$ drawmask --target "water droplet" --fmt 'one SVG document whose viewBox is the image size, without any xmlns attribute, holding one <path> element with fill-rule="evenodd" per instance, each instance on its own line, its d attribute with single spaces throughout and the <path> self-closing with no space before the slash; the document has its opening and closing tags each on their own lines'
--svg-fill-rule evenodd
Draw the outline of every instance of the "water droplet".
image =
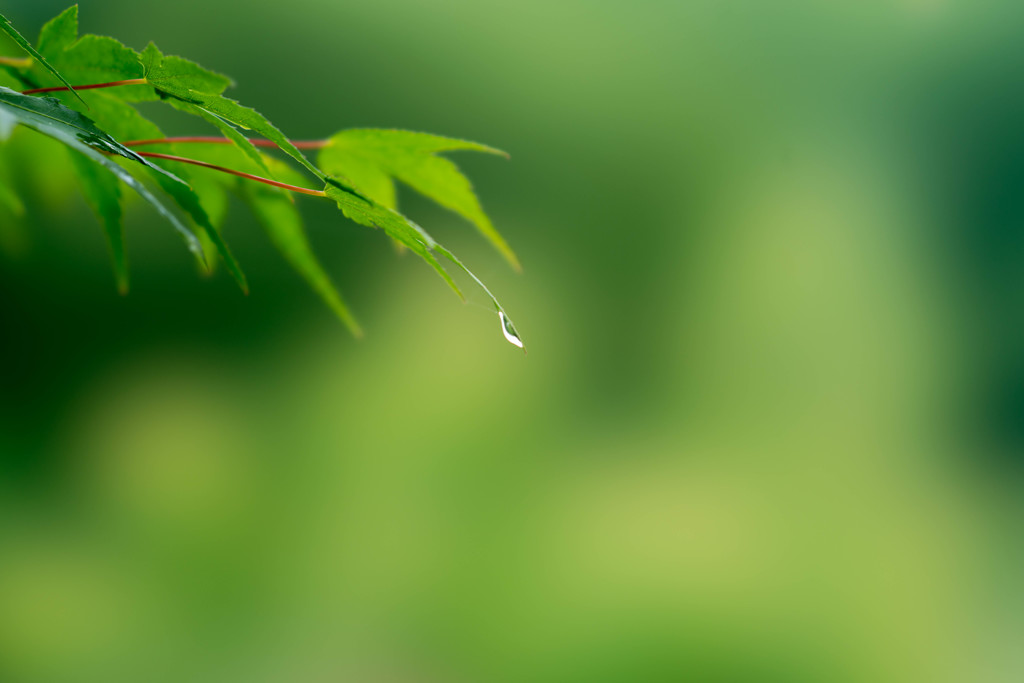
<svg viewBox="0 0 1024 683">
<path fill-rule="evenodd" d="M 503 334 L 508 342 L 516 346 L 525 350 L 525 347 L 515 328 L 510 319 L 506 316 L 504 312 L 499 310 L 499 318 Z"/>
</svg>

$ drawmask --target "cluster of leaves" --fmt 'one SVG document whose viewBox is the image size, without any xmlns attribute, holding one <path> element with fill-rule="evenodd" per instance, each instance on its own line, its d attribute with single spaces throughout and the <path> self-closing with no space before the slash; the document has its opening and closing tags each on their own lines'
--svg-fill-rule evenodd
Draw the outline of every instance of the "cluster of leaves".
<svg viewBox="0 0 1024 683">
<path fill-rule="evenodd" d="M 240 196 L 265 228 L 278 250 L 347 326 L 358 336 L 360 328 L 311 248 L 294 202 L 294 192 L 333 200 L 347 218 L 359 224 L 382 229 L 396 243 L 420 256 L 461 296 L 460 290 L 437 257 L 443 257 L 478 283 L 496 307 L 505 337 L 521 348 L 521 339 L 496 298 L 455 256 L 397 210 L 395 184 L 397 180 L 471 221 L 516 270 L 519 262 L 480 206 L 469 182 L 455 164 L 438 153 L 460 150 L 505 154 L 493 148 L 467 141 L 402 130 L 350 129 L 302 147 L 319 150 L 315 164 L 262 114 L 222 95 L 232 80 L 180 57 L 164 55 L 152 42 L 140 53 L 107 36 L 78 35 L 78 9 L 75 5 L 45 24 L 34 47 L 0 15 L 0 28 L 28 54 L 28 58 L 0 58 L 0 140 L 5 141 L 18 123 L 66 144 L 86 199 L 99 218 L 109 242 L 119 289 L 129 286 L 122 213 L 122 184 L 139 194 L 169 222 L 203 266 L 209 269 L 218 258 L 244 291 L 248 291 L 247 279 L 222 236 L 228 192 Z M 157 100 L 202 119 L 221 133 L 222 138 L 167 138 L 156 125 L 142 116 L 134 104 Z M 322 190 L 303 187 L 305 175 L 285 161 L 260 152 L 260 147 L 276 147 L 316 179 Z M 176 205 L 181 217 L 134 174 L 148 178 Z M 10 189 L 0 185 L 0 202 L 21 211 L 20 202 Z"/>
</svg>

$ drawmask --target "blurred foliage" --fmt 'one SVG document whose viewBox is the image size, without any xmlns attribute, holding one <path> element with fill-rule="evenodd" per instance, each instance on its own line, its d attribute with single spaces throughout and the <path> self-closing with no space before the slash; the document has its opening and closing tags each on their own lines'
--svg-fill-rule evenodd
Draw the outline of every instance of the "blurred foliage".
<svg viewBox="0 0 1024 683">
<path fill-rule="evenodd" d="M 447 213 L 398 188 L 404 211 L 495 270 L 487 273 L 531 332 L 528 358 L 492 343 L 494 316 L 483 298 L 463 309 L 366 232 L 339 228 L 330 206 L 309 211 L 310 240 L 366 319 L 367 339 L 356 343 L 330 322 L 242 218 L 226 229 L 254 287 L 243 302 L 224 273 L 202 282 L 182 271 L 188 257 L 133 204 L 127 218 L 137 266 L 131 297 L 111 295 L 104 246 L 82 200 L 50 202 L 0 270 L 0 548 L 0 666 L 11 681 L 871 681 L 1018 681 L 1023 673 L 1021 506 L 1024 441 L 1024 192 L 1023 5 L 1007 0 L 687 2 L 387 0 L 372 3 L 258 0 L 245 12 L 218 0 L 139 4 L 83 1 L 84 30 L 108 32 L 137 47 L 150 40 L 236 75 L 241 96 L 287 129 L 328 132 L 363 125 L 454 132 L 510 151 L 511 166 L 464 160 L 493 217 L 515 240 L 526 275 L 515 277 Z M 16 25 L 33 25 L 60 9 L 59 3 L 35 0 L 3 7 Z M 15 184 L 62 187 L 70 180 L 60 171 Z M 167 115 L 160 125 L 187 134 L 187 120 Z"/>
</svg>

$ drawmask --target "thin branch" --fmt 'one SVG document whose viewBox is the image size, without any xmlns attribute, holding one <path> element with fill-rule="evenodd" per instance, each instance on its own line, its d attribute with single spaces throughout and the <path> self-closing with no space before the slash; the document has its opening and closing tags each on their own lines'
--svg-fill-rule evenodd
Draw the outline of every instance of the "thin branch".
<svg viewBox="0 0 1024 683">
<path fill-rule="evenodd" d="M 327 196 L 324 191 L 300 187 L 239 171 L 197 160 L 171 155 L 148 152 L 138 152 L 139 156 L 186 163 L 234 175 L 291 191 L 312 196 L 323 197 Z"/>
<path fill-rule="evenodd" d="M 28 68 L 32 63 L 32 58 L 30 57 L 19 58 L 0 56 L 0 65 L 11 66 L 17 68 Z"/>
<path fill-rule="evenodd" d="M 190 136 L 188 137 L 175 137 L 128 141 L 122 143 L 125 147 L 152 145 L 157 144 L 193 143 L 216 144 L 233 144 L 233 141 L 227 138 L 219 137 Z M 319 149 L 329 145 L 329 140 L 313 140 L 311 141 L 291 141 L 297 149 Z M 252 139 L 248 140 L 256 147 L 271 148 L 279 147 L 275 142 L 263 139 Z"/>
<path fill-rule="evenodd" d="M 144 85 L 149 82 L 144 78 L 134 79 L 94 84 L 80 85 L 74 86 L 75 91 L 131 85 Z M 39 88 L 22 91 L 22 94 L 29 95 L 53 92 L 67 91 L 71 89 L 63 85 L 54 87 Z"/>
</svg>

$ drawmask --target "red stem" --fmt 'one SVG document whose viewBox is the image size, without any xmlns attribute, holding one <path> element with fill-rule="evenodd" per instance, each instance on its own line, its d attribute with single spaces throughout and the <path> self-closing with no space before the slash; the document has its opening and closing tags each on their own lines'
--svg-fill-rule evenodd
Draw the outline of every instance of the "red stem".
<svg viewBox="0 0 1024 683">
<path fill-rule="evenodd" d="M 216 137 L 192 136 L 190 137 L 175 137 L 128 141 L 121 144 L 127 147 L 160 144 L 187 143 L 234 144 L 229 138 Z M 297 149 L 318 149 L 327 145 L 329 141 L 325 140 L 314 140 L 310 141 L 291 141 Z M 279 147 L 274 141 L 261 139 L 252 139 L 248 140 L 256 147 L 275 148 Z"/>
<path fill-rule="evenodd" d="M 143 85 L 148 83 L 144 77 L 140 79 L 132 79 L 103 83 L 82 85 L 74 86 L 75 90 L 85 90 L 130 85 Z M 29 95 L 52 92 L 66 91 L 71 90 L 65 86 L 54 86 L 56 87 L 39 88 L 22 91 L 22 94 Z"/>
<path fill-rule="evenodd" d="M 146 152 L 138 152 L 139 156 L 186 163 L 234 175 L 291 191 L 324 198 L 327 194 L 323 191 L 300 187 L 284 183 L 247 173 L 188 158 L 158 153 Z"/>
<path fill-rule="evenodd" d="M 197 160 L 171 155 L 148 152 L 138 152 L 139 156 L 186 163 L 222 172 L 299 193 L 321 197 L 327 197 L 324 191 L 300 187 Z M 138 146 L 165 143 L 200 143 L 231 144 L 232 140 L 216 137 L 178 137 L 170 138 L 130 141 L 122 144 L 126 146 Z M 143 78 L 75 86 L 75 90 L 85 90 L 130 85 L 147 84 L 147 80 Z M 50 87 L 25 90 L 21 94 L 28 95 L 71 90 L 65 86 Z M 316 149 L 325 146 L 328 141 L 297 141 L 292 144 L 301 149 Z M 279 147 L 276 143 L 268 140 L 254 139 L 249 142 L 258 147 Z"/>
<path fill-rule="evenodd" d="M 230 139 L 218 137 L 200 137 L 177 137 L 131 141 L 123 143 L 126 147 L 156 144 L 183 143 L 233 144 Z M 105 88 L 129 85 L 143 85 L 149 82 L 144 78 L 94 84 L 78 85 L 74 87 L 75 91 Z M 329 145 L 329 140 L 313 140 L 311 141 L 291 141 L 297 149 L 319 149 Z M 29 95 L 67 91 L 71 89 L 63 85 L 53 87 L 39 88 L 22 91 L 23 95 Z M 250 141 L 255 147 L 276 148 L 280 146 L 270 140 L 252 139 Z"/>
</svg>

